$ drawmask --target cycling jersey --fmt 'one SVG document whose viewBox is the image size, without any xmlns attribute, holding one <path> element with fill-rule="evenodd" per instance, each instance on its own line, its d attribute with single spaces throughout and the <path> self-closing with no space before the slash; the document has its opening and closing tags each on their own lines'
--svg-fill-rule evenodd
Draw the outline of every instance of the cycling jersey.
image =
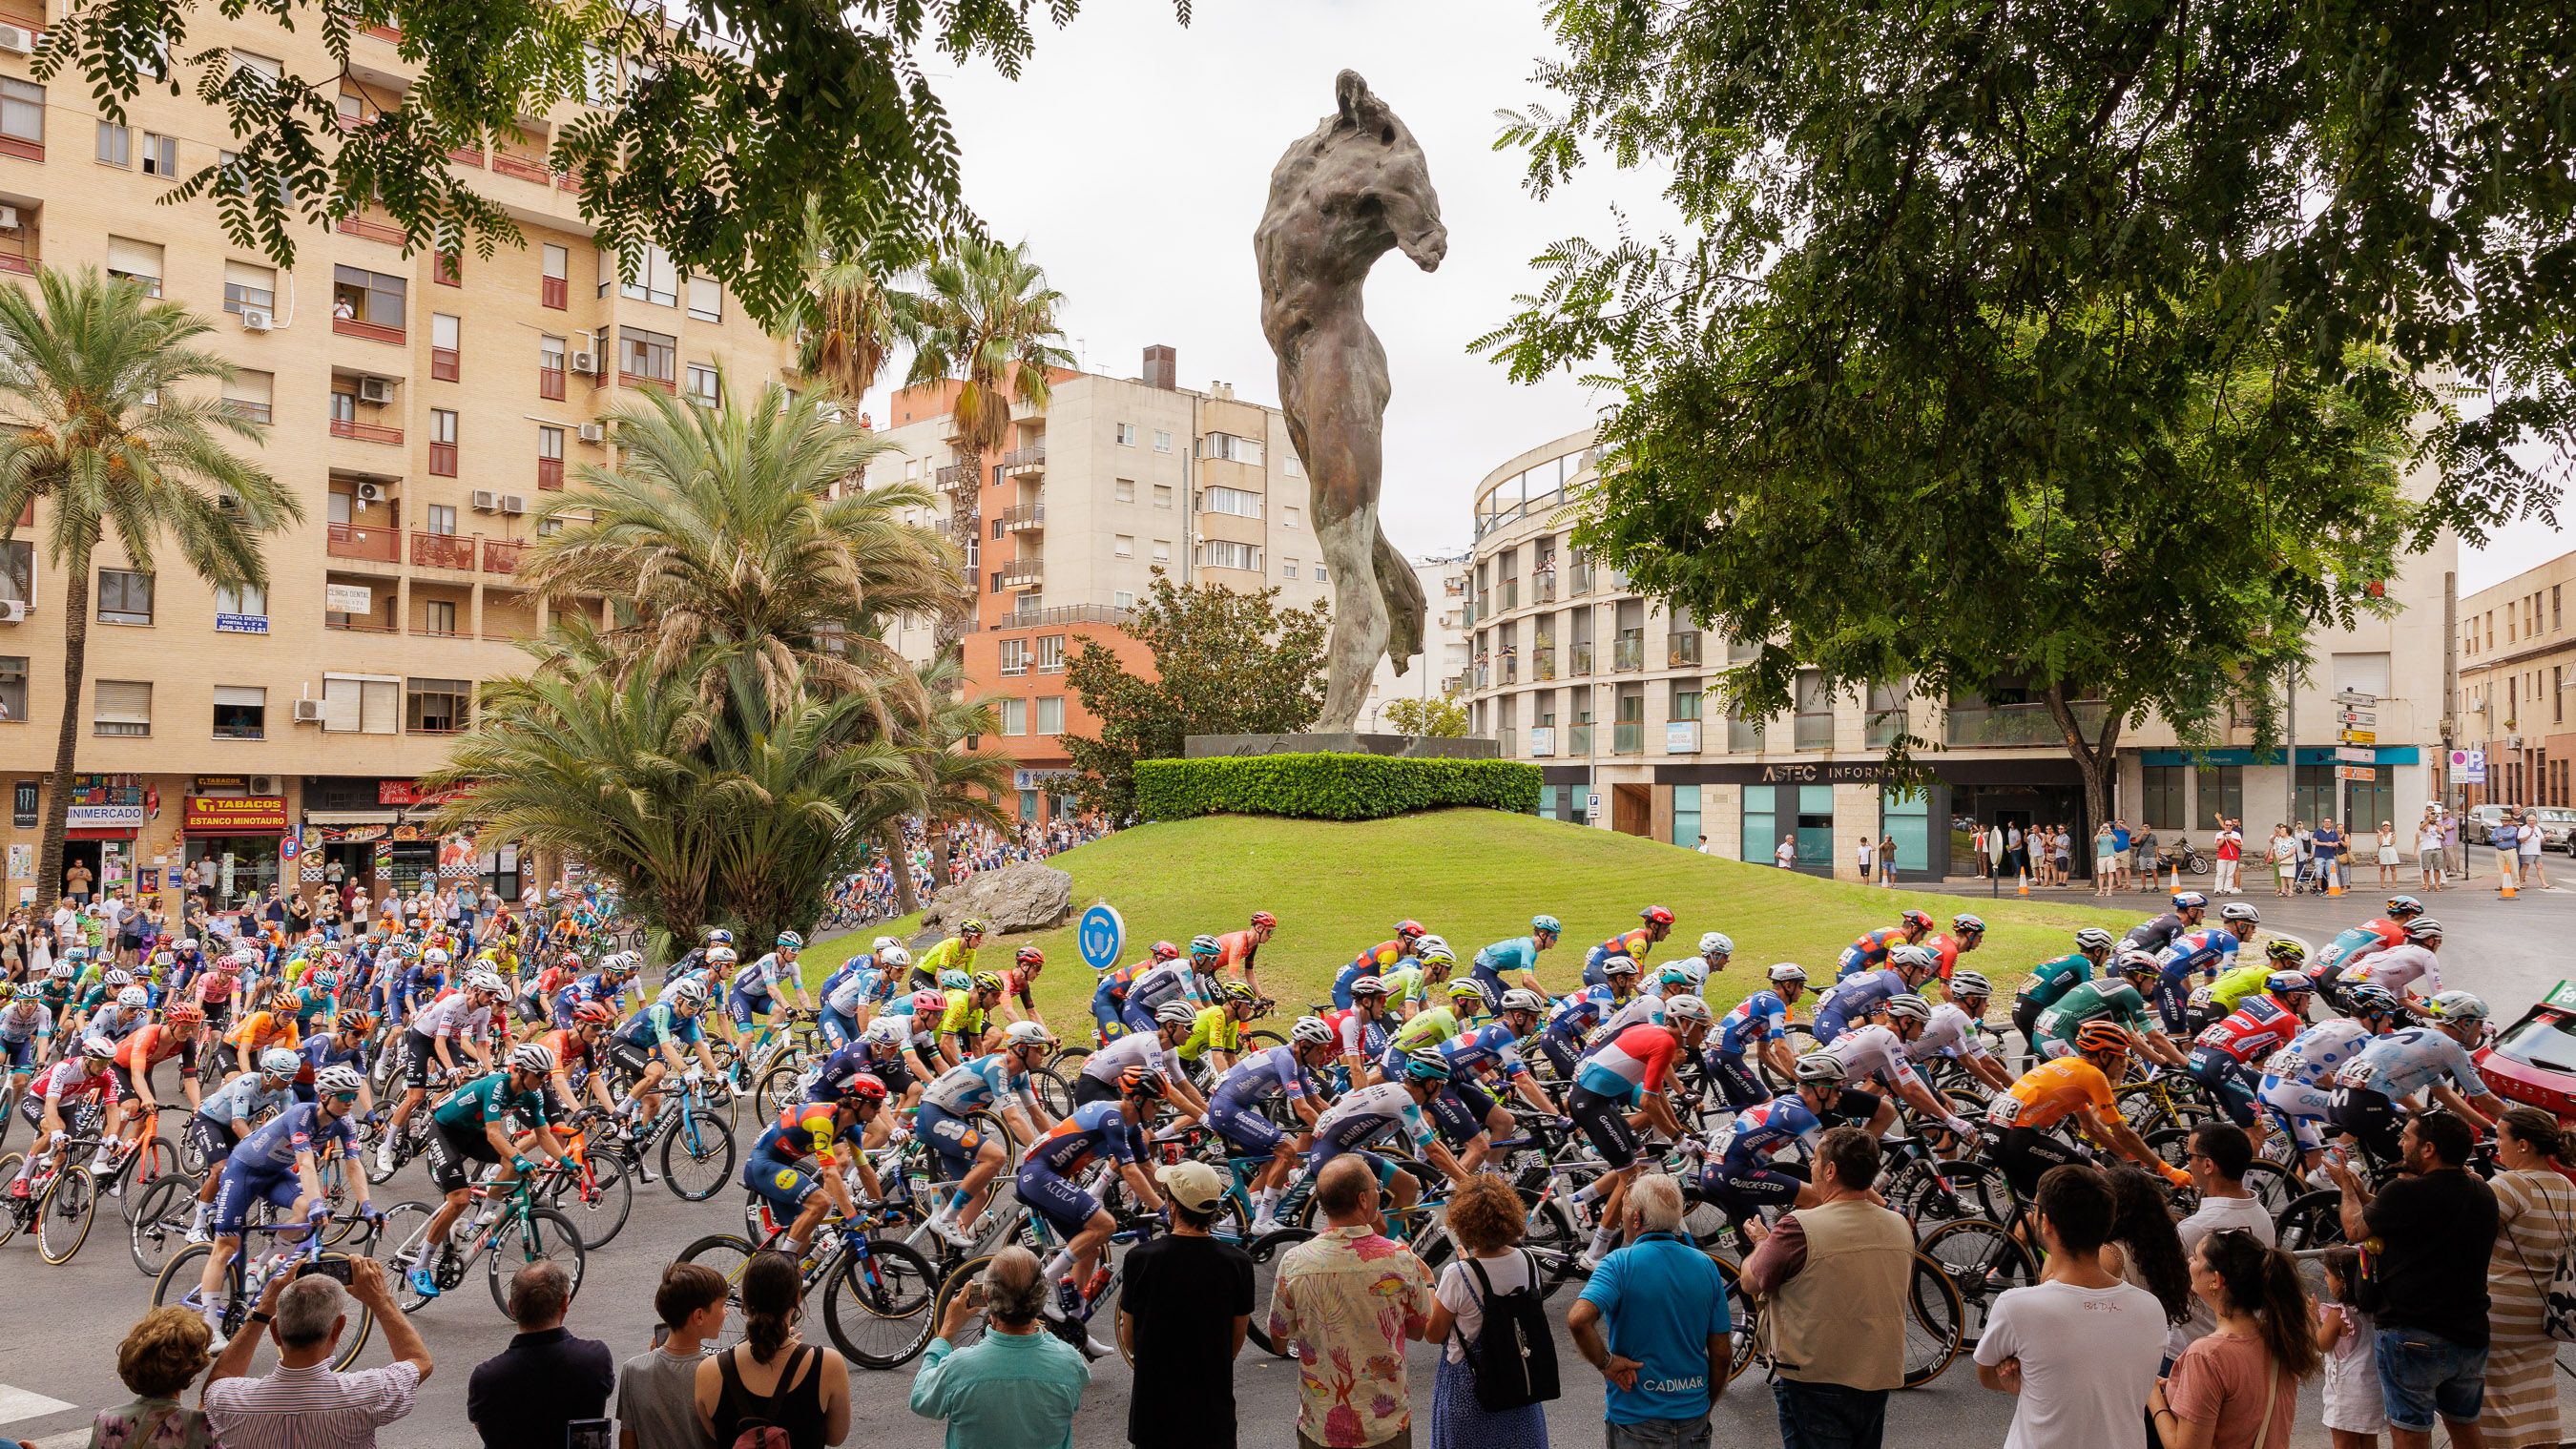
<svg viewBox="0 0 2576 1449">
<path fill-rule="evenodd" d="M 58 1063 L 37 1078 L 33 1094 L 37 1100 L 61 1102 L 84 1097 L 104 1097 L 115 1079 L 102 1062 L 94 1073 L 85 1069 L 92 1063 L 88 1058 L 75 1056 Z"/>
<path fill-rule="evenodd" d="M 658 1003 L 647 1008 L 618 1028 L 617 1040 L 651 1052 L 666 1044 L 687 1045 L 699 1042 L 702 1033 L 701 1020 L 697 1017 L 683 1017 L 670 1005 Z"/>
<path fill-rule="evenodd" d="M 2335 1019 L 2305 1029 L 2264 1064 L 2266 1078 L 2312 1086 L 2330 1080 L 2337 1069 L 2373 1037 L 2368 1027 L 2347 1019 Z"/>
<path fill-rule="evenodd" d="M 2408 1097 L 2447 1078 L 2469 1097 L 2489 1094 L 2473 1065 L 2469 1052 L 2456 1041 L 2431 1027 L 2405 1028 L 2373 1039 L 2336 1071 L 2336 1082 L 2341 1088 L 2374 1090 L 2393 1100 Z"/>
<path fill-rule="evenodd" d="M 1488 1069 L 1499 1069 L 1506 1078 L 1517 1078 L 1527 1074 L 1520 1048 L 1520 1039 L 1507 1025 L 1497 1022 L 1463 1031 L 1440 1045 L 1439 1049 L 1451 1067 L 1453 1084 L 1472 1075 L 1480 1075 Z"/>
<path fill-rule="evenodd" d="M 435 1000 L 421 1010 L 411 1019 L 410 1028 L 416 1034 L 430 1038 L 455 1037 L 478 1038 L 490 1031 L 492 1007 L 473 1005 L 473 992 L 460 990 Z"/>
<path fill-rule="evenodd" d="M 1845 979 L 1864 971 L 1883 967 L 1893 946 L 1909 944 L 1905 927 L 1892 927 L 1867 931 L 1843 950 L 1838 959 L 1837 980 Z"/>
<path fill-rule="evenodd" d="M 1401 1068 L 1400 1058 L 1411 1051 L 1445 1042 L 1458 1035 L 1461 1027 L 1454 1008 L 1443 1006 L 1420 1011 L 1393 1033 L 1384 1056 L 1384 1069 L 1390 1076 Z"/>
<path fill-rule="evenodd" d="M 1400 1014 L 1406 1006 L 1421 1008 L 1426 1001 L 1427 983 L 1425 973 L 1418 964 L 1406 964 L 1379 977 L 1389 1012 Z"/>
<path fill-rule="evenodd" d="M 1881 1025 L 1870 1025 L 1850 1031 L 1821 1050 L 1845 1064 L 1847 1081 L 1857 1084 L 1873 1078 L 1898 1086 L 1922 1084 L 1907 1056 L 1906 1045 L 1892 1028 Z"/>
<path fill-rule="evenodd" d="M 828 1009 L 845 1017 L 855 1017 L 862 1006 L 883 1005 L 897 984 L 890 974 L 877 969 L 870 958 L 863 957 L 826 980 L 823 990 L 823 1003 Z"/>
<path fill-rule="evenodd" d="M 2208 1002 L 2222 1011 L 2231 1011 L 2248 999 L 2267 991 L 2272 968 L 2266 964 L 2258 963 L 2232 968 L 2222 973 L 2208 988 Z"/>
<path fill-rule="evenodd" d="M 1114 1086 L 1129 1067 L 1143 1067 L 1162 1071 L 1167 1077 L 1179 1075 L 1179 1063 L 1175 1054 L 1161 1045 L 1158 1035 L 1150 1032 L 1139 1032 L 1123 1036 L 1085 1058 L 1081 1076 Z"/>
<path fill-rule="evenodd" d="M 1902 975 L 1894 967 L 1846 976 L 1824 991 L 1818 1002 L 1815 1015 L 1815 1030 L 1820 1043 L 1829 1044 L 1845 1030 L 1850 1022 L 1863 1018 L 1893 996 L 1912 990 Z"/>
<path fill-rule="evenodd" d="M 114 1064 L 131 1074 L 144 1071 L 174 1057 L 181 1058 L 181 1077 L 193 1078 L 199 1075 L 198 1058 L 202 1038 L 192 1035 L 183 1037 L 163 1023 L 154 1022 L 125 1037 L 118 1045 Z"/>
<path fill-rule="evenodd" d="M 2288 1046 L 2301 1030 L 2300 1019 L 2267 994 L 2245 1002 L 2225 1018 L 2202 1031 L 2194 1041 L 2195 1048 L 2219 1052 L 2239 1063 L 2255 1063 Z"/>
<path fill-rule="evenodd" d="M 1608 1014 L 1598 1034 L 1600 1042 L 1612 1039 L 1632 1026 L 1645 1025 L 1660 1027 L 1664 1021 L 1663 998 L 1659 992 L 1640 992 Z"/>
<path fill-rule="evenodd" d="M 1680 1054 L 1680 1040 L 1674 1032 L 1659 1026 L 1641 1024 L 1626 1028 L 1599 1046 L 1583 1060 L 1577 1079 L 1577 1086 L 1602 1096 L 1632 1101 L 1640 1094 L 1662 1094 L 1670 1084 L 1673 1068 Z"/>
<path fill-rule="evenodd" d="M 1618 1004 L 1614 988 L 1608 984 L 1581 988 L 1555 1001 L 1543 1029 L 1547 1034 L 1578 1040 L 1603 1021 Z"/>
<path fill-rule="evenodd" d="M 947 970 L 963 971 L 971 976 L 974 971 L 977 949 L 966 946 L 962 935 L 941 940 L 916 958 L 912 968 L 913 976 L 934 979 Z"/>
<path fill-rule="evenodd" d="M 98 1011 L 89 1018 L 82 1033 L 85 1040 L 120 1043 L 143 1025 L 147 1018 L 146 1009 L 111 1006 Z"/>
<path fill-rule="evenodd" d="M 1954 1059 L 1989 1060 L 1991 1054 L 1985 1049 L 1979 1029 L 1983 1023 L 1955 1003 L 1945 1002 L 1933 1008 L 1931 1018 L 1917 1037 L 1905 1046 L 1911 1061 L 1925 1062 L 1941 1056 Z"/>
<path fill-rule="evenodd" d="M 337 1015 L 339 997 L 337 992 L 319 992 L 307 985 L 296 990 L 287 1002 L 287 1010 L 300 1031 L 310 1031 L 316 1018 Z"/>
<path fill-rule="evenodd" d="M 845 1126 L 838 1121 L 836 1108 L 828 1103 L 806 1101 L 787 1104 L 757 1138 L 752 1148 L 753 1157 L 789 1164 L 812 1157 L 822 1169 L 835 1167 L 835 1148 L 844 1140 L 856 1146 L 862 1139 L 863 1130 L 856 1120 Z"/>
<path fill-rule="evenodd" d="M 1023 1167 L 1041 1167 L 1059 1177 L 1077 1176 L 1096 1156 L 1121 1164 L 1138 1161 L 1145 1154 L 1141 1128 L 1127 1121 L 1121 1102 L 1103 1101 L 1080 1105 L 1034 1142 L 1022 1158 Z"/>
<path fill-rule="evenodd" d="M 0 1041 L 19 1043 L 52 1035 L 53 1014 L 39 1002 L 12 1003 L 0 1009 Z"/>
<path fill-rule="evenodd" d="M 1382 1021 L 1365 1018 L 1355 1006 L 1326 1013 L 1323 1019 L 1334 1030 L 1339 1055 L 1360 1057 L 1365 1061 L 1382 1053 L 1386 1045 L 1387 1033 Z"/>
<path fill-rule="evenodd" d="M 2074 1034 L 2084 1023 L 2098 1019 L 2108 1019 L 2137 1033 L 2149 1030 L 2148 1006 L 2136 988 L 2124 980 L 2109 979 L 2079 984 L 2064 993 L 2054 1005 L 2041 1013 L 2037 1023 L 2042 1042 L 2072 1049 Z"/>
<path fill-rule="evenodd" d="M 2235 956 L 2241 944 L 2233 933 L 2219 928 L 2207 928 L 2177 937 L 2157 955 L 2161 983 L 2179 983 L 2195 970 L 2213 978 L 2218 974 L 2222 960 Z"/>
<path fill-rule="evenodd" d="M 204 1096 L 197 1114 L 227 1126 L 234 1122 L 255 1122 L 291 1099 L 291 1089 L 284 1085 L 271 1089 L 264 1086 L 262 1075 L 256 1071 L 245 1071 L 227 1081 L 215 1091 Z"/>
<path fill-rule="evenodd" d="M 1716 1027 L 1715 1049 L 1730 1056 L 1740 1056 L 1748 1047 L 1773 1039 L 1783 1032 L 1788 1022 L 1789 1008 L 1777 991 L 1766 988 L 1753 992 L 1729 1010 Z"/>
<path fill-rule="evenodd" d="M 1217 963 L 1220 968 L 1232 968 L 1247 978 L 1254 967 L 1256 954 L 1260 944 L 1248 928 L 1218 936 L 1221 953 Z"/>
<path fill-rule="evenodd" d="M 2024 1074 L 2012 1087 L 1989 1103 L 1986 1119 L 1995 1126 L 2046 1129 L 2087 1108 L 2103 1113 L 2117 1112 L 2111 1085 L 2101 1069 L 2080 1056 L 2049 1061 Z"/>
<path fill-rule="evenodd" d="M 1472 964 L 1480 976 L 1492 976 L 1503 980 L 1506 987 L 1519 984 L 1513 974 L 1526 973 L 1534 977 L 1536 960 L 1539 950 L 1534 937 L 1525 935 L 1490 944 L 1476 951 Z"/>
<path fill-rule="evenodd" d="M 1592 947 L 1587 953 L 1587 968 L 1597 969 L 1611 955 L 1625 955 L 1637 962 L 1642 971 L 1655 941 L 1647 928 L 1640 927 L 1615 935 Z"/>
<path fill-rule="evenodd" d="M 1019 1069 L 1008 1053 L 996 1053 L 976 1057 L 944 1072 L 925 1087 L 920 1101 L 959 1116 L 992 1106 L 1000 1099 L 1014 1097 L 1033 1110 L 1037 1102 L 1029 1074 Z"/>
<path fill-rule="evenodd" d="M 1823 1124 L 1800 1097 L 1788 1094 L 1741 1111 L 1711 1142 L 1711 1156 L 1719 1159 L 1730 1168 L 1739 1170 L 1757 1164 L 1794 1140 L 1814 1149 L 1822 1134 Z"/>
<path fill-rule="evenodd" d="M 2179 913 L 2169 911 L 2132 927 L 2125 933 L 2120 946 L 2121 951 L 2140 950 L 2159 955 L 2178 937 L 2190 929 Z"/>
<path fill-rule="evenodd" d="M 731 983 L 733 991 L 758 1000 L 766 1000 L 783 985 L 792 986 L 798 981 L 797 968 L 772 950 L 736 971 Z"/>
<path fill-rule="evenodd" d="M 1231 1056 L 1240 1053 L 1242 1045 L 1242 1024 L 1235 1020 L 1230 1007 L 1219 1005 L 1205 1008 L 1196 1015 L 1191 1033 L 1175 1051 L 1182 1061 L 1195 1063 L 1211 1050 L 1223 1052 Z"/>
<path fill-rule="evenodd" d="M 840 1047 L 822 1061 L 806 1090 L 808 1100 L 827 1101 L 838 1100 L 861 1075 L 874 1075 L 883 1078 L 905 1072 L 898 1056 L 893 1060 L 881 1059 L 869 1044 L 861 1042 Z"/>
<path fill-rule="evenodd" d="M 974 1005 L 974 993 L 970 991 L 949 991 L 947 995 L 947 1003 L 940 1017 L 938 1029 L 942 1034 L 976 1037 L 981 1035 L 987 1022 L 987 1011 Z"/>
<path fill-rule="evenodd" d="M 1351 1090 L 1326 1110 L 1317 1122 L 1314 1133 L 1315 1149 L 1309 1160 L 1310 1170 L 1336 1153 L 1347 1150 L 1391 1128 L 1399 1128 L 1417 1149 L 1428 1146 L 1434 1136 L 1409 1088 L 1399 1082 L 1383 1082 Z"/>
<path fill-rule="evenodd" d="M 2365 982 L 2379 986 L 2402 998 L 2411 993 L 2427 997 L 2439 994 L 2443 990 L 2436 955 L 2422 945 L 2406 942 L 2371 954 L 2342 971 L 2338 984 L 2346 987 Z"/>
<path fill-rule="evenodd" d="M 294 1171 L 298 1155 L 310 1153 L 318 1164 L 335 1144 L 344 1153 L 354 1152 L 356 1143 L 355 1125 L 347 1113 L 329 1121 L 317 1103 L 299 1103 L 290 1105 L 235 1146 L 227 1158 L 227 1173 L 260 1178 L 283 1176 Z"/>
<path fill-rule="evenodd" d="M 2372 954 L 2398 946 L 2408 940 L 2404 925 L 2390 919 L 2378 918 L 2339 933 L 2318 954 L 2311 968 L 2311 974 L 2333 979 L 2337 973 L 2350 969 Z"/>
<path fill-rule="evenodd" d="M 1174 961 L 1160 964 L 1138 973 L 1128 984 L 1125 999 L 1126 1012 L 1131 1018 L 1140 1015 L 1150 1018 L 1155 1009 L 1165 1002 L 1179 998 L 1188 993 L 1194 973 L 1188 962 Z"/>
<path fill-rule="evenodd" d="M 488 1124 L 500 1122 L 515 1113 L 530 1128 L 544 1125 L 548 1121 L 546 1095 L 542 1088 L 523 1092 L 511 1090 L 509 1071 L 499 1069 L 452 1092 L 433 1108 L 433 1120 L 442 1127 L 478 1133 Z"/>
<path fill-rule="evenodd" d="M 1965 949 L 1961 942 L 1947 934 L 1935 933 L 1925 938 L 1920 944 L 1933 953 L 1936 960 L 1936 975 L 1946 982 L 1952 975 L 1958 959 Z"/>
<path fill-rule="evenodd" d="M 1293 1045 L 1284 1044 L 1264 1050 L 1242 1059 L 1223 1076 L 1211 1097 L 1211 1107 L 1221 1100 L 1230 1106 L 1245 1106 L 1276 1094 L 1303 1101 L 1312 1094 L 1312 1081 Z"/>
</svg>

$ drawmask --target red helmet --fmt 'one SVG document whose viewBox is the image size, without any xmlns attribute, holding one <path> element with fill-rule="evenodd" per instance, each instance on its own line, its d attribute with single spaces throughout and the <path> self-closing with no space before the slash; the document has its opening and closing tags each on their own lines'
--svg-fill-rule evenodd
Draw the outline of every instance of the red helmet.
<svg viewBox="0 0 2576 1449">
<path fill-rule="evenodd" d="M 615 1012 L 604 1002 L 593 1000 L 585 1000 L 576 1004 L 571 1011 L 572 1018 L 577 1022 L 588 1022 L 609 1023 L 615 1020 Z"/>
<path fill-rule="evenodd" d="M 1642 920 L 1651 925 L 1669 926 L 1674 923 L 1675 916 L 1669 909 L 1659 906 L 1650 906 L 1639 913 Z"/>
<path fill-rule="evenodd" d="M 1021 947 L 1016 954 L 1016 964 L 1029 967 L 1038 967 L 1043 965 L 1045 960 L 1042 950 L 1032 945 Z"/>
<path fill-rule="evenodd" d="M 840 1094 L 844 1101 L 863 1102 L 883 1102 L 889 1096 L 885 1084 L 875 1075 L 863 1072 L 854 1077 L 843 1088 Z"/>
<path fill-rule="evenodd" d="M 1265 910 L 1257 910 L 1251 914 L 1250 925 L 1254 928 L 1275 928 L 1277 924 L 1276 916 Z"/>
<path fill-rule="evenodd" d="M 567 968 L 578 969 L 583 965 L 583 959 L 577 951 L 566 949 L 560 958 L 559 964 Z"/>
<path fill-rule="evenodd" d="M 1929 931 L 1934 927 L 1934 920 L 1929 914 L 1918 909 L 1904 911 L 1900 917 L 1900 924 L 1920 930 Z"/>
<path fill-rule="evenodd" d="M 1415 939 L 1428 934 L 1427 928 L 1417 921 L 1409 919 L 1398 922 L 1394 929 L 1397 938 L 1407 940 Z"/>
<path fill-rule="evenodd" d="M 915 1017 L 929 1016 L 935 1019 L 947 1010 L 947 1000 L 943 994 L 934 990 L 923 990 L 914 994 L 911 999 Z"/>
<path fill-rule="evenodd" d="M 1167 940 L 1155 942 L 1150 951 L 1154 960 L 1167 962 L 1178 959 L 1181 954 L 1180 947 Z"/>
<path fill-rule="evenodd" d="M 165 1017 L 166 1024 L 175 1027 L 193 1026 L 203 1021 L 203 1013 L 195 1004 L 182 1001 L 174 1003 L 168 1008 Z"/>
</svg>

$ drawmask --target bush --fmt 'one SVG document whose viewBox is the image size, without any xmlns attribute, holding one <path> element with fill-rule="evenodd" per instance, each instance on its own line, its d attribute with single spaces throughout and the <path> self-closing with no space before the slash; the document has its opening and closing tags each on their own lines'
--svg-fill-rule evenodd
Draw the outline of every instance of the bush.
<svg viewBox="0 0 2576 1449">
<path fill-rule="evenodd" d="M 1135 766 L 1137 813 L 1144 820 L 1170 820 L 1223 813 L 1349 820 L 1372 819 L 1444 807 L 1480 807 L 1519 813 L 1536 812 L 1542 775 L 1535 765 L 1501 760 L 1426 759 L 1338 753 L 1309 753 L 1243 757 L 1141 760 Z"/>
</svg>

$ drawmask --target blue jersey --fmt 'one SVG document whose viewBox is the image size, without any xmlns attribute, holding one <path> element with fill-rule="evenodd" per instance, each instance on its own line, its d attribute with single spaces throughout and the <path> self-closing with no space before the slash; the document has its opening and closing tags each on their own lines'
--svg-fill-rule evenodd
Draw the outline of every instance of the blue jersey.
<svg viewBox="0 0 2576 1449">
<path fill-rule="evenodd" d="M 2237 953 L 2240 943 L 2234 933 L 2218 928 L 2208 928 L 2178 936 L 2159 956 L 2160 983 L 2169 987 L 2183 983 L 2192 971 L 2199 970 L 2206 978 L 2215 979 L 2227 961 Z"/>
<path fill-rule="evenodd" d="M 1731 1135 L 1722 1158 L 1728 1169 L 1740 1169 L 1754 1165 L 1794 1139 L 1813 1148 L 1822 1133 L 1822 1123 L 1797 1095 L 1792 1094 L 1774 1098 L 1739 1112 L 1730 1129 Z"/>
<path fill-rule="evenodd" d="M 1602 1021 L 1618 1005 L 1613 988 L 1605 984 L 1587 987 L 1559 999 L 1546 1022 L 1545 1031 L 1559 1036 L 1579 1040 Z"/>
<path fill-rule="evenodd" d="M 860 1006 L 884 1004 L 899 983 L 891 974 L 878 968 L 873 957 L 864 955 L 853 959 L 827 977 L 821 988 L 820 999 L 832 1011 L 854 1018 Z"/>
<path fill-rule="evenodd" d="M 647 1008 L 620 1026 L 616 1034 L 618 1040 L 646 1050 L 654 1050 L 666 1043 L 685 1045 L 699 1042 L 702 1032 L 699 1017 L 682 1017 L 673 1006 L 658 1003 Z"/>
<path fill-rule="evenodd" d="M 350 1064 L 364 1072 L 367 1043 L 363 1038 L 353 1045 L 342 1047 L 336 1034 L 325 1032 L 304 1039 L 295 1050 L 306 1061 L 308 1071 L 316 1072 L 333 1065 Z"/>
<path fill-rule="evenodd" d="M 1817 1010 L 1820 1016 L 1830 1010 L 1848 1023 L 1863 1017 L 1894 996 L 1911 990 L 1900 973 L 1891 967 L 1847 978 L 1830 987 L 1819 1000 Z"/>
<path fill-rule="evenodd" d="M 939 1075 L 924 1090 L 921 1101 L 959 1117 L 991 1105 L 1004 1098 L 1018 1098 L 1024 1103 L 1034 1103 L 1034 1095 L 1027 1072 L 1019 1069 L 1008 1053 L 995 1052 L 969 1059 Z"/>
<path fill-rule="evenodd" d="M 294 1171 L 297 1155 L 310 1152 L 318 1162 L 335 1143 L 343 1153 L 355 1150 L 355 1129 L 351 1118 L 345 1113 L 336 1120 L 326 1120 L 319 1103 L 301 1103 L 287 1108 L 241 1141 L 228 1157 L 228 1169 L 259 1178 L 278 1178 Z"/>
<path fill-rule="evenodd" d="M 1521 936 L 1485 946 L 1476 952 L 1473 963 L 1476 967 L 1509 977 L 1508 972 L 1534 972 L 1539 949 L 1533 936 Z"/>
<path fill-rule="evenodd" d="M 1211 1103 L 1223 1099 L 1229 1106 L 1240 1107 L 1280 1093 L 1296 1100 L 1311 1096 L 1313 1084 L 1293 1045 L 1284 1044 L 1242 1058 L 1225 1075 L 1211 1095 Z"/>
<path fill-rule="evenodd" d="M 1146 1153 L 1141 1129 L 1127 1120 L 1120 1101 L 1095 1101 L 1078 1107 L 1033 1144 L 1023 1159 L 1022 1166 L 1042 1166 L 1059 1176 L 1075 1176 L 1096 1157 L 1105 1157 L 1122 1165 L 1140 1160 Z"/>
<path fill-rule="evenodd" d="M 1436 1047 L 1449 1062 L 1454 1080 L 1498 1066 L 1507 1077 L 1519 1077 L 1526 1071 L 1519 1048 L 1519 1038 L 1505 1025 L 1498 1022 L 1462 1031 Z"/>
<path fill-rule="evenodd" d="M 1716 1049 L 1729 1056 L 1740 1056 L 1749 1046 L 1775 1038 L 1785 1029 L 1789 1012 L 1787 1004 L 1775 990 L 1763 989 L 1753 993 L 1731 1008 L 1718 1026 Z"/>
<path fill-rule="evenodd" d="M 2169 911 L 2138 924 L 2125 933 L 2120 947 L 2123 951 L 2133 949 L 2161 954 L 2189 928 L 2178 913 Z"/>
</svg>

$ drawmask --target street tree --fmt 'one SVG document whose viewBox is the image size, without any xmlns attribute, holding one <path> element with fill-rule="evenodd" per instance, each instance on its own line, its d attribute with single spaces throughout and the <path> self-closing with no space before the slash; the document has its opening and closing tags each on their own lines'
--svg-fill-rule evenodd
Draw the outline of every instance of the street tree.
<svg viewBox="0 0 2576 1449">
<path fill-rule="evenodd" d="M 921 269 L 918 290 L 897 292 L 892 305 L 898 333 L 915 348 L 907 383 L 917 386 L 955 380 L 960 386 L 951 411 L 959 454 L 970 459 L 999 451 L 1011 432 L 1011 405 L 1018 400 L 1043 409 L 1052 391 L 1047 370 L 1073 366 L 1057 314 L 1064 296 L 1049 286 L 1024 242 L 1010 246 L 970 237 Z"/>
<path fill-rule="evenodd" d="M 1468 714 L 1463 705 L 1449 696 L 1400 697 L 1384 705 L 1381 712 L 1386 725 L 1400 733 L 1411 736 L 1457 738 L 1468 733 Z"/>
</svg>

